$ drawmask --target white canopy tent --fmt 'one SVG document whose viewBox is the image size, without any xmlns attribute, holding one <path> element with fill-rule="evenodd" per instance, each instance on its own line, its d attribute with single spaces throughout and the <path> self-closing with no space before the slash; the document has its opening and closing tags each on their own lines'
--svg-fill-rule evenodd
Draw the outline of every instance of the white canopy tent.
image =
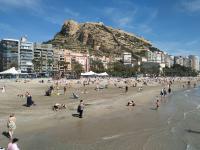
<svg viewBox="0 0 200 150">
<path fill-rule="evenodd" d="M 81 73 L 81 76 L 94 76 L 98 74 L 92 71 L 88 71 L 90 72 Z"/>
<path fill-rule="evenodd" d="M 105 72 L 97 74 L 99 76 L 110 76 Z"/>
<path fill-rule="evenodd" d="M 9 74 L 16 75 L 21 74 L 14 68 L 16 67 L 13 67 L 9 69 L 2 72 L 0 72 L 1 75 Z"/>
<path fill-rule="evenodd" d="M 100 73 L 96 73 L 92 71 L 88 71 L 90 72 L 81 73 L 81 76 L 101 76 L 102 77 L 109 76 L 106 72 Z"/>
</svg>

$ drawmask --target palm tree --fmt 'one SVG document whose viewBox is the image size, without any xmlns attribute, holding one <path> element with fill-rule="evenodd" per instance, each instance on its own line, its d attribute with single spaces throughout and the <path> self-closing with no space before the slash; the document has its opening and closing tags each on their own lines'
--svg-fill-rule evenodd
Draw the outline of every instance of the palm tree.
<svg viewBox="0 0 200 150">
<path fill-rule="evenodd" d="M 39 71 L 40 67 L 40 63 L 38 58 L 34 58 L 32 61 L 32 62 L 34 66 L 34 71 L 37 72 Z"/>
<path fill-rule="evenodd" d="M 79 77 L 80 76 L 82 71 L 84 70 L 83 67 L 79 62 L 75 61 L 74 61 L 72 65 L 72 70 L 76 75 L 76 77 Z"/>
<path fill-rule="evenodd" d="M 65 74 L 69 64 L 70 64 L 70 62 L 60 61 L 58 63 L 60 68 L 60 66 L 63 66 L 64 70 L 63 74 L 64 73 Z"/>
<path fill-rule="evenodd" d="M 39 61 L 39 67 L 41 73 L 42 71 L 43 64 L 44 62 L 44 58 L 43 60 L 42 56 L 38 59 Z"/>
</svg>

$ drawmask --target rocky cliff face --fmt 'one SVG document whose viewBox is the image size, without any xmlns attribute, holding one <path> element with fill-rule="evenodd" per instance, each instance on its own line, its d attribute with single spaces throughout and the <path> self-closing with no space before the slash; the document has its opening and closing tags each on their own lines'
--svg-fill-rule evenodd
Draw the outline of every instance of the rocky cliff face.
<svg viewBox="0 0 200 150">
<path fill-rule="evenodd" d="M 106 56 L 115 55 L 119 55 L 123 52 L 125 51 L 132 52 L 137 52 L 143 50 L 143 49 L 151 47 L 151 44 L 147 41 L 132 34 L 123 31 L 118 29 L 114 29 L 110 27 L 106 26 L 102 23 L 82 23 L 78 24 L 78 23 L 72 20 L 68 20 L 70 21 L 65 21 L 65 22 L 62 27 L 61 31 L 56 34 L 53 39 L 47 42 L 52 44 L 55 46 L 60 48 L 64 48 L 76 51 L 89 51 L 89 52 L 94 54 L 95 55 L 108 55 Z"/>
</svg>

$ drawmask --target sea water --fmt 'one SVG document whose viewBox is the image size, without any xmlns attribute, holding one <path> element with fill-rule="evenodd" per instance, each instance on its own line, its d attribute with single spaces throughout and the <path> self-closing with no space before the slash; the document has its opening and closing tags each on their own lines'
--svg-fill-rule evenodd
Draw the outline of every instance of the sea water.
<svg viewBox="0 0 200 150">
<path fill-rule="evenodd" d="M 192 89 L 187 89 L 180 91 L 174 93 L 168 100 L 167 104 L 163 106 L 160 110 L 162 113 L 162 111 L 166 113 L 170 111 L 166 111 L 168 110 L 172 110 L 167 120 L 167 124 L 163 126 L 162 130 L 161 131 L 163 132 L 156 131 L 152 132 L 153 136 L 149 138 L 147 143 L 145 144 L 144 149 L 147 150 L 160 149 L 165 150 L 169 149 L 170 150 L 200 150 L 200 95 L 200 88 L 196 88 Z"/>
</svg>

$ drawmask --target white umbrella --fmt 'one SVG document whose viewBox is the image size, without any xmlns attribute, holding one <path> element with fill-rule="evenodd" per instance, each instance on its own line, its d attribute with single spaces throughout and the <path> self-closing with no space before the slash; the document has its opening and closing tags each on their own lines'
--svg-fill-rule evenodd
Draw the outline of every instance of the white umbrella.
<svg viewBox="0 0 200 150">
<path fill-rule="evenodd" d="M 109 75 L 105 72 L 101 73 L 99 73 L 98 76 L 107 76 Z"/>
</svg>

